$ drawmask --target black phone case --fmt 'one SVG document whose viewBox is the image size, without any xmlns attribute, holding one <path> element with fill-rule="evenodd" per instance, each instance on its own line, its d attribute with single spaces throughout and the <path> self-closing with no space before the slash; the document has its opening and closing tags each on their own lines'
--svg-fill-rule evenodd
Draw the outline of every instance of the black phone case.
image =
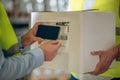
<svg viewBox="0 0 120 80">
<path fill-rule="evenodd" d="M 60 27 L 58 26 L 44 25 L 39 25 L 38 28 L 36 35 L 38 37 L 40 37 L 44 39 L 54 40 L 58 39 L 58 36 L 60 31 Z"/>
</svg>

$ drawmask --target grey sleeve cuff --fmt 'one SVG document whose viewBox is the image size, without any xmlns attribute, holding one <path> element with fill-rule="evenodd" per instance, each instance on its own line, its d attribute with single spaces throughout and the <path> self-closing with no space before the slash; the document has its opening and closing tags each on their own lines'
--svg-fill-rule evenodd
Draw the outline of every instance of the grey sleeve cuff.
<svg viewBox="0 0 120 80">
<path fill-rule="evenodd" d="M 18 38 L 18 44 L 20 48 L 23 47 L 21 39 L 21 36 L 16 37 Z"/>
</svg>

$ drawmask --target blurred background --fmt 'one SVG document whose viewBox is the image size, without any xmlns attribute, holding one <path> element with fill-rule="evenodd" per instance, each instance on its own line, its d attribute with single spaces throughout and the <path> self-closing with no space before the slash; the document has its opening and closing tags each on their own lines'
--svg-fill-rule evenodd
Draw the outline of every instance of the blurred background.
<svg viewBox="0 0 120 80">
<path fill-rule="evenodd" d="M 2 0 L 1 0 L 7 12 L 9 18 L 18 38 L 18 41 L 22 34 L 23 35 L 27 31 L 29 27 L 30 13 L 33 12 L 37 11 L 42 12 L 53 11 L 58 12 L 69 11 L 70 9 L 74 11 L 78 10 L 93 9 L 94 9 L 93 4 L 94 4 L 96 0 L 85 0 L 83 1 L 85 2 L 80 2 L 84 0 Z M 112 10 L 117 12 L 116 13 L 116 24 L 117 24 L 119 25 L 116 25 L 116 36 L 117 34 L 116 41 L 117 39 L 116 43 L 120 44 L 120 5 L 119 8 L 116 8 L 115 6 L 115 10 Z M 119 65 L 120 65 L 119 61 L 116 65 L 118 66 L 115 70 L 111 71 L 111 73 L 107 75 L 117 76 L 118 76 L 119 78 L 120 74 L 118 74 L 120 70 Z M 92 77 L 88 75 L 86 80 L 111 80 L 106 78 L 103 79 L 103 77 L 94 77 L 94 76 Z M 108 0 L 105 4 L 106 4 L 104 8 L 103 6 L 104 4 L 102 5 L 97 5 L 100 7 L 102 6 L 106 13 L 107 12 L 109 11 L 107 9 L 109 4 L 111 4 L 111 2 L 109 2 L 113 0 Z M 70 3 L 72 7 L 69 8 L 69 3 Z M 101 2 L 105 2 L 103 1 L 101 0 Z M 109 10 L 112 11 L 111 9 Z M 107 4 L 107 7 L 106 6 Z M 117 22 L 118 20 L 118 23 Z M 119 60 L 120 62 L 120 59 Z M 86 75 L 85 76 L 86 78 Z M 112 3 L 113 4 L 113 2 Z"/>
</svg>

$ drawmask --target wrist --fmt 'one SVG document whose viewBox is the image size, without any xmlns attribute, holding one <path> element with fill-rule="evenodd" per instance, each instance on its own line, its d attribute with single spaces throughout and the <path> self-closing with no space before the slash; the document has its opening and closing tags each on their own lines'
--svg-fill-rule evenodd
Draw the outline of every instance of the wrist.
<svg viewBox="0 0 120 80">
<path fill-rule="evenodd" d="M 112 53 L 116 59 L 117 58 L 120 57 L 120 45 L 117 46 L 112 49 Z"/>
<path fill-rule="evenodd" d="M 120 44 L 118 47 L 118 53 L 117 51 L 118 55 L 116 56 L 120 57 Z"/>
</svg>

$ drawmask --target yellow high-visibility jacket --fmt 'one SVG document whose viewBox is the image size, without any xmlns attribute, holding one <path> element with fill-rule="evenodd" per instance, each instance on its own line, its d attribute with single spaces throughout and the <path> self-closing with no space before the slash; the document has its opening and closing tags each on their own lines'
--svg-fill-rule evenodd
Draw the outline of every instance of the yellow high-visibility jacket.
<svg viewBox="0 0 120 80">
<path fill-rule="evenodd" d="M 8 18 L 4 8 L 0 0 L 0 80 L 15 80 L 29 74 L 33 69 L 42 65 L 44 61 L 44 54 L 42 50 L 43 49 L 37 48 L 36 48 L 32 50 L 27 51 L 23 53 L 25 55 L 21 55 L 16 57 L 17 56 L 13 56 L 12 57 L 13 53 L 16 53 L 16 48 L 17 48 L 19 47 L 14 45 L 18 43 L 18 42 L 17 38 L 15 34 Z M 6 58 L 5 56 L 5 52 L 8 52 L 8 54 L 12 53 L 12 54 L 7 56 L 10 58 Z"/>
<path fill-rule="evenodd" d="M 100 10 L 96 10 L 94 11 L 101 12 L 114 12 L 116 16 L 116 27 L 118 27 L 119 29 L 120 25 L 119 10 L 119 8 L 120 0 L 70 0 L 70 10 L 74 11 L 88 9 L 98 9 Z M 108 71 L 101 75 L 112 77 L 120 77 L 120 61 L 116 61 L 115 66 L 115 68 L 113 69 L 108 70 Z M 116 35 L 116 44 L 120 44 L 120 35 Z"/>
<path fill-rule="evenodd" d="M 6 50 L 10 48 L 11 46 L 12 45 L 17 44 L 15 43 L 19 43 L 18 42 L 17 38 L 14 32 L 11 24 L 7 16 L 6 12 L 3 7 L 2 3 L 0 3 L 1 4 L 0 7 L 0 34 L 1 32 L 0 40 L 0 44 L 2 48 Z"/>
<path fill-rule="evenodd" d="M 17 47 L 19 46 L 14 47 L 17 43 L 18 45 L 18 41 L 14 31 L 13 30 L 12 26 L 9 20 L 5 10 L 4 7 L 0 1 L 0 46 L 5 52 L 9 51 L 14 51 L 19 48 Z M 11 48 L 12 46 L 13 48 L 14 49 Z M 15 52 L 11 52 L 13 53 Z M 12 50 L 9 50 L 10 49 Z"/>
</svg>

